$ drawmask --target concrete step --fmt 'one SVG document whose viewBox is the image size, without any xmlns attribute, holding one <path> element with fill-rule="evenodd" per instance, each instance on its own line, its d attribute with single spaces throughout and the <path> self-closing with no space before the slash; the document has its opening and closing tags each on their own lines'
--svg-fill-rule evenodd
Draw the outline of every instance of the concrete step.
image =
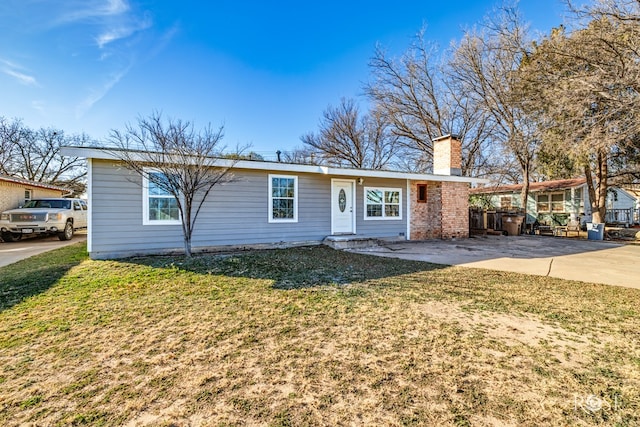
<svg viewBox="0 0 640 427">
<path fill-rule="evenodd" d="M 376 238 L 366 237 L 361 237 L 354 235 L 332 235 L 325 238 L 322 243 L 334 249 L 346 249 L 365 248 L 370 247 L 377 246 L 380 239 Z"/>
</svg>

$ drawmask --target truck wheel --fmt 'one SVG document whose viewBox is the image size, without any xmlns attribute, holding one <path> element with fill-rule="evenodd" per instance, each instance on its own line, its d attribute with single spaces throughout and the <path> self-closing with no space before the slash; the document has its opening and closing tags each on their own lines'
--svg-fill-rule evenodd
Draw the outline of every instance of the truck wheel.
<svg viewBox="0 0 640 427">
<path fill-rule="evenodd" d="M 74 231 L 72 222 L 68 221 L 65 225 L 63 232 L 58 233 L 58 236 L 59 240 L 63 241 L 70 240 L 73 236 Z"/>
<path fill-rule="evenodd" d="M 21 234 L 15 233 L 11 233 L 5 232 L 7 233 L 2 233 L 1 238 L 6 242 L 16 242 L 20 240 L 21 240 L 22 236 Z"/>
</svg>

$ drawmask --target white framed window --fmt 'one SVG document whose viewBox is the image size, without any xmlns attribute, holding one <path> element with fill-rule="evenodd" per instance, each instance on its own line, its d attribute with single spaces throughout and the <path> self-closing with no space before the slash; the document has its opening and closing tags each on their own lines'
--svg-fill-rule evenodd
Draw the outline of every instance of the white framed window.
<svg viewBox="0 0 640 427">
<path fill-rule="evenodd" d="M 269 211 L 269 217 L 268 219 L 270 223 L 287 222 L 298 222 L 298 176 L 278 175 L 269 174 Z"/>
<path fill-rule="evenodd" d="M 175 197 L 162 188 L 158 183 L 166 179 L 165 175 L 161 172 L 153 170 L 147 170 L 143 176 L 143 225 L 177 225 L 181 224 L 181 219 L 177 201 Z"/>
<path fill-rule="evenodd" d="M 25 203 L 26 203 L 32 199 L 32 190 L 30 189 L 25 189 L 24 194 L 24 199 Z"/>
<path fill-rule="evenodd" d="M 512 200 L 512 196 L 508 195 L 509 196 L 501 196 L 500 199 L 500 205 L 501 209 L 512 209 L 513 205 Z"/>
<path fill-rule="evenodd" d="M 565 212 L 565 205 L 564 201 L 565 201 L 564 193 L 554 193 L 552 194 L 551 195 L 551 208 L 552 212 Z"/>
<path fill-rule="evenodd" d="M 538 212 L 549 212 L 560 213 L 565 212 L 565 200 L 564 193 L 552 193 L 548 194 L 539 194 L 537 197 L 537 208 Z"/>
<path fill-rule="evenodd" d="M 365 195 L 364 200 L 364 220 L 397 220 L 402 219 L 402 190 L 399 188 L 385 188 L 365 187 L 364 191 Z"/>
<path fill-rule="evenodd" d="M 538 194 L 537 197 L 537 211 L 540 212 L 550 212 L 549 194 Z"/>
</svg>

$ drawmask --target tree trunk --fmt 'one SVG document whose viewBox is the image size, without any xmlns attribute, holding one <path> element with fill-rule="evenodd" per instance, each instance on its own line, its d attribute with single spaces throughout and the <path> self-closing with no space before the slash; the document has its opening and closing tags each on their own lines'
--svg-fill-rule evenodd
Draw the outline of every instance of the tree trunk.
<svg viewBox="0 0 640 427">
<path fill-rule="evenodd" d="M 523 186 L 521 192 L 521 203 L 524 213 L 524 225 L 526 228 L 527 220 L 527 209 L 528 197 L 530 185 L 529 181 L 530 175 L 529 167 L 525 166 L 523 169 Z"/>
<path fill-rule="evenodd" d="M 607 156 L 599 150 L 596 157 L 597 170 L 595 174 L 595 185 L 594 182 L 594 175 L 590 165 L 587 163 L 584 167 L 591 208 L 592 219 L 592 223 L 605 223 L 607 187 L 608 186 L 607 177 L 608 171 Z"/>
<path fill-rule="evenodd" d="M 191 258 L 192 256 L 191 245 L 191 241 L 190 237 L 185 236 L 184 240 L 185 252 L 185 257 L 187 258 Z"/>
</svg>

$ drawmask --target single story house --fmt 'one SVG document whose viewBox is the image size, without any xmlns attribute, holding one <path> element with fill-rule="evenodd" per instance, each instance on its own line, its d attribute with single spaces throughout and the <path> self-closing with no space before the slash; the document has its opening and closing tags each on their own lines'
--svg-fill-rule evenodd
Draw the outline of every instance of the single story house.
<svg viewBox="0 0 640 427">
<path fill-rule="evenodd" d="M 4 175 L 0 175 L 0 212 L 16 208 L 23 205 L 28 201 L 32 199 L 43 198 L 57 198 L 64 197 L 72 193 L 71 191 L 65 188 L 47 184 Z"/>
<path fill-rule="evenodd" d="M 583 224 L 591 221 L 591 207 L 585 178 L 530 182 L 526 209 L 527 213 L 526 224 L 531 224 L 537 221 L 542 224 L 553 226 L 560 225 L 566 225 L 569 220 L 576 219 Z M 517 210 L 522 209 L 521 199 L 522 183 L 510 185 L 477 187 L 470 191 L 471 198 L 493 208 L 503 210 Z M 634 197 L 626 191 L 617 187 L 610 187 L 606 201 L 607 211 L 606 222 L 627 225 L 633 224 L 634 212 L 636 202 Z"/>
<path fill-rule="evenodd" d="M 214 186 L 197 220 L 192 240 L 193 251 L 224 247 L 255 247 L 277 244 L 286 245 L 320 243 L 328 237 L 338 239 L 348 238 L 415 239 L 468 237 L 468 193 L 470 184 L 487 181 L 460 176 L 461 144 L 454 136 L 444 136 L 434 141 L 434 174 L 340 168 L 264 161 L 216 159 L 215 164 L 223 167 L 232 166 L 233 180 Z M 126 168 L 113 153 L 104 148 L 66 147 L 63 154 L 88 158 L 88 203 L 89 207 L 88 250 L 93 259 L 117 258 L 143 254 L 178 252 L 183 246 L 183 237 L 178 214 L 169 210 L 158 213 L 158 198 L 171 197 L 150 189 L 142 177 Z"/>
</svg>

